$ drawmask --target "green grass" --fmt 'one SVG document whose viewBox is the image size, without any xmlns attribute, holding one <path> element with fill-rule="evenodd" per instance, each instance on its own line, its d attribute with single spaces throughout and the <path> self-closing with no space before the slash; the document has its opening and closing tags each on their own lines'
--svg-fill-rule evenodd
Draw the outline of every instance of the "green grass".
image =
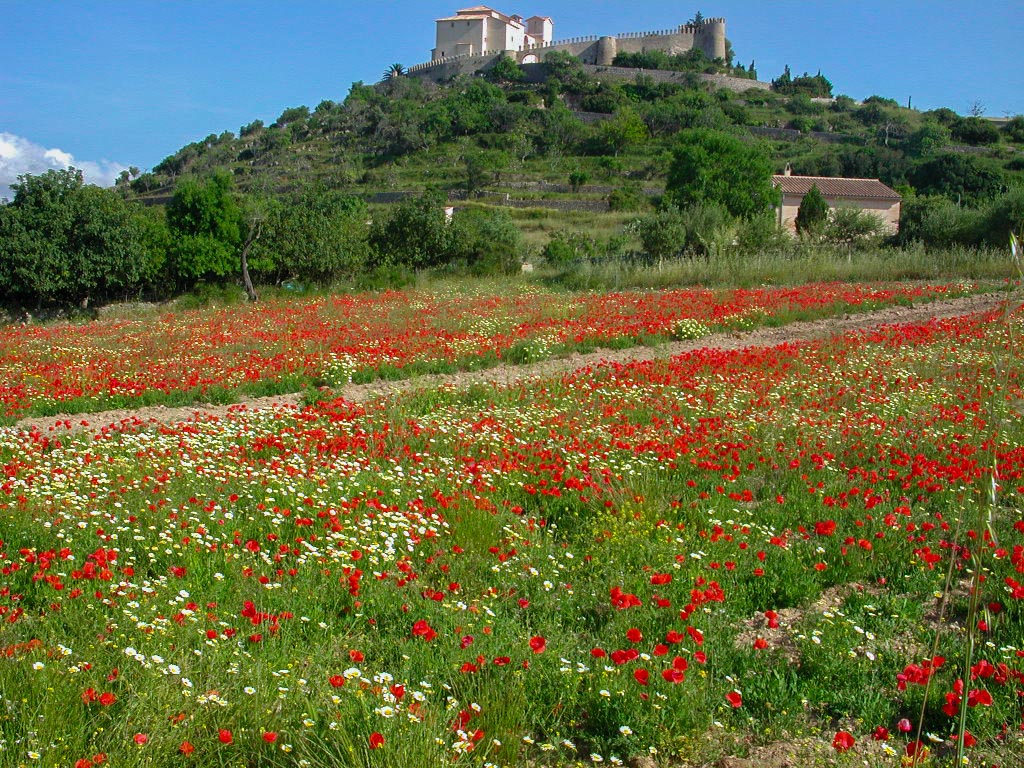
<svg viewBox="0 0 1024 768">
<path fill-rule="evenodd" d="M 729 255 L 707 258 L 679 258 L 651 264 L 624 259 L 587 262 L 560 270 L 542 266 L 535 278 L 550 286 L 560 286 L 575 290 L 621 290 L 633 288 L 654 289 L 688 285 L 752 287 L 767 285 L 794 285 L 812 282 L 900 281 L 950 279 L 1001 281 L 1013 278 L 1013 271 L 1000 251 L 959 248 L 937 251 L 913 248 L 854 251 L 821 249 L 807 253 L 746 255 Z"/>
</svg>

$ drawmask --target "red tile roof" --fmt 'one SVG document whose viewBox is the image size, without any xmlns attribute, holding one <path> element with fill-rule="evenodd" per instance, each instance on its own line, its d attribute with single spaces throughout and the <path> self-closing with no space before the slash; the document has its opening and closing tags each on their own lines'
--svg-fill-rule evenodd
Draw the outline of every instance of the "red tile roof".
<svg viewBox="0 0 1024 768">
<path fill-rule="evenodd" d="M 862 198 L 899 201 L 903 198 L 894 190 L 876 179 L 774 175 L 772 179 L 774 185 L 782 190 L 784 194 L 807 195 L 812 185 L 816 185 L 825 198 Z"/>
</svg>

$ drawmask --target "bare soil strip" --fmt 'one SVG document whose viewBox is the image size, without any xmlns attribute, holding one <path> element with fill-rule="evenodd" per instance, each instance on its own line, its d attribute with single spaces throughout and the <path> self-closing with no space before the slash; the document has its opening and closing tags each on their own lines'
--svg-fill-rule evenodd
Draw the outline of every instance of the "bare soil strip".
<svg viewBox="0 0 1024 768">
<path fill-rule="evenodd" d="M 393 393 L 445 387 L 459 389 L 481 384 L 506 386 L 534 378 L 554 376 L 603 363 L 624 363 L 666 358 L 703 348 L 731 350 L 809 340 L 886 325 L 920 322 L 933 318 L 947 318 L 991 310 L 1006 302 L 1005 295 L 983 294 L 946 301 L 935 301 L 913 306 L 900 306 L 813 321 L 798 321 L 780 327 L 760 328 L 747 332 L 717 333 L 694 340 L 674 342 L 654 347 L 633 347 L 625 349 L 601 349 L 585 354 L 574 354 L 523 365 L 502 365 L 481 371 L 421 376 L 406 380 L 390 381 L 381 380 L 361 385 L 352 385 L 336 390 L 336 394 L 352 402 L 363 402 Z M 258 410 L 277 407 L 299 407 L 301 392 L 244 400 L 232 405 L 201 404 L 185 407 L 152 406 L 135 409 L 26 418 L 16 423 L 15 428 L 43 432 L 94 431 L 125 424 L 169 424 L 192 420 L 224 418 L 232 410 Z"/>
</svg>

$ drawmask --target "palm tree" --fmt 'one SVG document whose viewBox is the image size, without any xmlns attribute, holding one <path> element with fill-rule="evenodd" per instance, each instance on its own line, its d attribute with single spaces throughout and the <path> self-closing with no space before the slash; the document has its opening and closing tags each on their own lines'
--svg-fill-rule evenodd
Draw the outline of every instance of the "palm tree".
<svg viewBox="0 0 1024 768">
<path fill-rule="evenodd" d="M 384 73 L 384 79 L 393 79 L 405 75 L 405 69 L 403 65 L 399 63 L 393 63 Z"/>
</svg>

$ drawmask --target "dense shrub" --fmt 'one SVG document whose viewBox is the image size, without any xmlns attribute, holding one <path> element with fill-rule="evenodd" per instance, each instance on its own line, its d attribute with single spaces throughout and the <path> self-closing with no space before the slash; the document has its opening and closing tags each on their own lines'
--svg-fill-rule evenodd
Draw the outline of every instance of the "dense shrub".
<svg viewBox="0 0 1024 768">
<path fill-rule="evenodd" d="M 944 195 L 952 200 L 968 204 L 973 204 L 992 197 L 1002 190 L 1004 183 L 1002 176 L 990 163 L 969 155 L 946 153 L 929 160 L 919 166 L 913 171 L 910 180 L 918 193 L 928 195 Z"/>
<path fill-rule="evenodd" d="M 881 219 L 872 213 L 852 206 L 842 206 L 831 210 L 824 228 L 825 241 L 850 248 L 864 248 L 877 245 L 886 231 Z"/>
<path fill-rule="evenodd" d="M 325 284 L 356 275 L 364 269 L 369 258 L 367 207 L 361 199 L 333 193 L 313 187 L 286 198 L 266 201 L 261 235 L 253 248 L 251 266 L 254 271 L 273 282 L 291 278 Z"/>
<path fill-rule="evenodd" d="M 959 119 L 953 123 L 950 130 L 954 140 L 971 145 L 986 145 L 996 143 L 1000 140 L 1000 131 L 992 122 L 979 117 L 969 117 Z"/>
<path fill-rule="evenodd" d="M 85 184 L 81 171 L 72 168 L 65 170 L 52 170 L 38 176 L 24 175 L 12 187 L 14 195 L 12 202 L 0 206 L 0 297 L 26 303 L 86 303 L 127 295 L 140 289 L 154 279 L 162 266 L 165 236 L 161 218 L 146 213 L 137 204 L 126 202 L 116 191 Z"/>
<path fill-rule="evenodd" d="M 642 210 L 648 206 L 648 199 L 639 185 L 634 183 L 629 183 L 611 192 L 608 201 L 610 210 L 615 211 L 633 212 Z"/>
<path fill-rule="evenodd" d="M 731 246 L 736 238 L 738 223 L 723 206 L 712 204 L 699 204 L 682 209 L 669 207 L 648 216 L 638 219 L 632 226 L 646 253 L 654 259 L 664 259 L 684 255 L 704 257 L 714 255 Z"/>
<path fill-rule="evenodd" d="M 446 219 L 444 200 L 437 195 L 425 195 L 393 205 L 384 215 L 375 217 L 370 227 L 369 240 L 372 250 L 371 261 L 373 265 L 397 265 L 415 269 L 420 269 L 439 266 L 448 263 L 451 255 L 451 230 Z"/>
<path fill-rule="evenodd" d="M 721 205 L 732 215 L 738 217 L 755 215 L 773 206 L 779 194 L 770 184 L 773 168 L 768 156 L 758 145 L 747 142 L 736 136 L 719 131 L 697 129 L 681 133 L 675 147 L 666 185 L 666 200 L 682 208 L 697 204 Z"/>
<path fill-rule="evenodd" d="M 474 274 L 514 274 L 520 272 L 525 252 L 525 242 L 519 229 L 512 220 L 508 212 L 502 209 L 492 210 L 473 209 L 456 212 L 451 227 L 451 257 L 456 263 L 463 264 Z"/>
<path fill-rule="evenodd" d="M 173 236 L 170 257 L 173 272 L 186 287 L 200 280 L 217 280 L 236 274 L 238 269 L 238 254 L 242 243 L 241 212 L 233 194 L 233 183 L 230 175 L 222 171 L 202 180 L 187 178 L 179 184 L 167 208 L 167 224 Z"/>
</svg>

